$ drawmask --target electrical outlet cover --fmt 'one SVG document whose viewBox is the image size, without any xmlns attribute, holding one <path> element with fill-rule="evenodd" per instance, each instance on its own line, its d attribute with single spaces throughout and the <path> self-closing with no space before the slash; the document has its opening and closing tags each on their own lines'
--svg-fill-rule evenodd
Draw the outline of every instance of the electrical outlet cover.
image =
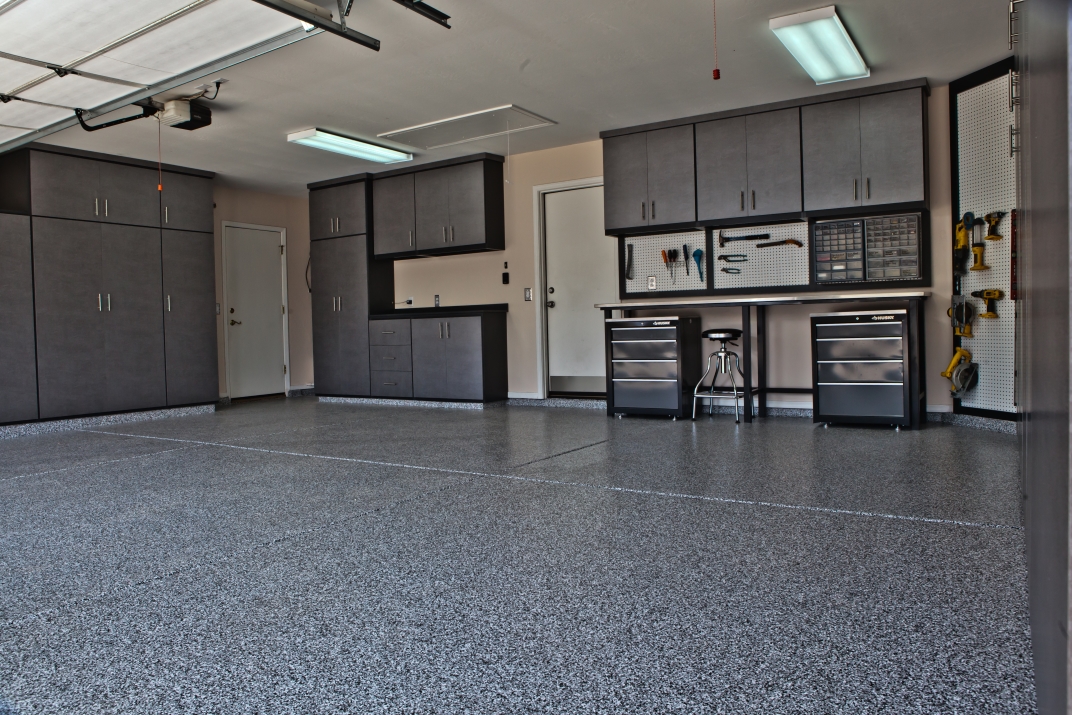
<svg viewBox="0 0 1072 715">
<path fill-rule="evenodd" d="M 649 291 L 653 291 L 657 290 L 657 281 L 655 276 L 649 276 L 647 279 L 647 288 Z"/>
</svg>

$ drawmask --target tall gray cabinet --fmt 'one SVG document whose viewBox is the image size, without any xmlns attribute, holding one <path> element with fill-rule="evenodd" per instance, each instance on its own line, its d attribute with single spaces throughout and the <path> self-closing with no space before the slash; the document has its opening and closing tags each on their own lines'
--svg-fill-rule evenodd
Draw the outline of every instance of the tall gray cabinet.
<svg viewBox="0 0 1072 715">
<path fill-rule="evenodd" d="M 0 210 L 22 215 L 0 216 L 0 251 L 4 252 L 2 290 L 8 299 L 0 309 L 5 376 L 12 384 L 5 393 L 14 397 L 0 409 L 0 422 L 145 409 L 215 401 L 218 395 L 211 173 L 169 167 L 162 175 L 150 164 L 96 154 L 35 145 L 0 157 Z"/>
<path fill-rule="evenodd" d="M 369 365 L 368 317 L 369 313 L 367 242 L 365 234 L 313 241 L 311 245 L 311 263 L 315 382 L 317 395 L 368 395 L 370 388 Z"/>
</svg>

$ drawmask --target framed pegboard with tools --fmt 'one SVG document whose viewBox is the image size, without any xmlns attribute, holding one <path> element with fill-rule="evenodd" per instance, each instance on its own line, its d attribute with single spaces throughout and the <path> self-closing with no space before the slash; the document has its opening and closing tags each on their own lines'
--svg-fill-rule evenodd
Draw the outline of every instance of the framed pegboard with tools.
<svg viewBox="0 0 1072 715">
<path fill-rule="evenodd" d="M 709 285 L 709 264 L 707 235 L 703 229 L 688 231 L 619 239 L 620 291 L 623 297 L 632 297 L 658 295 L 675 296 L 701 295 L 707 292 Z"/>
<path fill-rule="evenodd" d="M 1015 252 L 1018 187 L 1016 154 L 1018 127 L 1015 66 L 1011 58 L 955 82 L 950 85 L 953 217 L 953 296 L 950 310 L 953 336 L 950 367 L 943 372 L 947 387 L 954 389 L 954 412 L 1009 419 L 1016 418 L 1016 317 Z"/>
</svg>

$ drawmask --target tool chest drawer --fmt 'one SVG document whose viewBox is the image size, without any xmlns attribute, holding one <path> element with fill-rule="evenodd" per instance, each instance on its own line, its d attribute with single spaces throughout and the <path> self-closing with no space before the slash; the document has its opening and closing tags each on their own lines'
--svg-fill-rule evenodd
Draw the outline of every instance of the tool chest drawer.
<svg viewBox="0 0 1072 715">
<path fill-rule="evenodd" d="M 818 375 L 819 383 L 842 382 L 848 383 L 859 382 L 886 382 L 899 384 L 903 382 L 904 376 L 903 361 L 869 361 L 818 363 Z"/>
<path fill-rule="evenodd" d="M 676 359 L 678 353 L 676 340 L 660 340 L 658 341 L 642 341 L 612 342 L 612 359 L 630 359 L 647 360 Z"/>
<path fill-rule="evenodd" d="M 680 408 L 681 391 L 677 380 L 652 380 L 632 379 L 624 380 L 614 379 L 613 384 L 614 404 L 616 408 L 628 408 L 654 410 L 666 410 L 675 412 Z"/>
<path fill-rule="evenodd" d="M 404 345 L 410 345 L 411 340 L 410 319 L 393 319 L 369 320 L 369 344 L 385 346 Z"/>
<path fill-rule="evenodd" d="M 829 339 L 821 338 L 816 338 L 816 356 L 818 361 L 829 361 L 875 359 L 899 359 L 903 357 L 902 338 L 865 337 L 856 339 L 846 338 Z"/>
<path fill-rule="evenodd" d="M 633 360 L 614 360 L 612 364 L 613 378 L 660 379 L 676 380 L 678 371 L 677 360 L 655 360 L 651 361 Z"/>
<path fill-rule="evenodd" d="M 381 397 L 412 397 L 412 373 L 397 371 L 380 371 L 372 370 L 371 375 L 371 395 Z"/>
<path fill-rule="evenodd" d="M 404 371 L 408 372 L 412 371 L 412 365 L 411 350 L 409 345 L 397 346 L 382 346 L 372 345 L 370 349 L 370 365 L 372 370 Z"/>
<path fill-rule="evenodd" d="M 677 333 L 676 328 L 637 328 L 613 328 L 611 331 L 613 341 L 633 341 L 656 340 L 668 340 L 677 342 Z"/>
<path fill-rule="evenodd" d="M 902 335 L 902 326 L 900 322 L 894 323 L 845 324 L 829 323 L 816 323 L 816 337 L 820 339 L 841 338 L 899 337 Z"/>
<path fill-rule="evenodd" d="M 905 417 L 903 386 L 899 384 L 877 385 L 872 384 L 860 385 L 845 384 L 839 385 L 819 385 L 818 395 L 823 415 L 828 419 L 835 422 L 837 417 L 883 417 L 901 419 Z"/>
</svg>

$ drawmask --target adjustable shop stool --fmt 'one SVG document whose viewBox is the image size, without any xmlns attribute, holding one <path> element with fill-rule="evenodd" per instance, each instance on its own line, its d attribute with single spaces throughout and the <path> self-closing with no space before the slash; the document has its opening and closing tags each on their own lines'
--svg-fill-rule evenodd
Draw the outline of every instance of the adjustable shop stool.
<svg viewBox="0 0 1072 715">
<path fill-rule="evenodd" d="M 745 397 L 743 391 L 738 392 L 733 374 L 733 368 L 743 378 L 738 353 L 727 350 L 727 344 L 737 345 L 729 341 L 739 339 L 743 333 L 741 329 L 710 329 L 702 332 L 702 337 L 714 341 L 721 341 L 721 347 L 709 355 L 706 370 L 694 389 L 692 417 L 695 421 L 697 401 L 709 399 L 712 413 L 715 398 L 732 396 L 734 400 L 735 422 L 740 423 L 738 399 Z M 719 374 L 728 374 L 732 389 L 717 389 L 715 384 Z M 706 390 L 702 389 L 704 381 L 715 367 L 710 386 Z M 731 358 L 734 363 L 731 368 Z"/>
</svg>

